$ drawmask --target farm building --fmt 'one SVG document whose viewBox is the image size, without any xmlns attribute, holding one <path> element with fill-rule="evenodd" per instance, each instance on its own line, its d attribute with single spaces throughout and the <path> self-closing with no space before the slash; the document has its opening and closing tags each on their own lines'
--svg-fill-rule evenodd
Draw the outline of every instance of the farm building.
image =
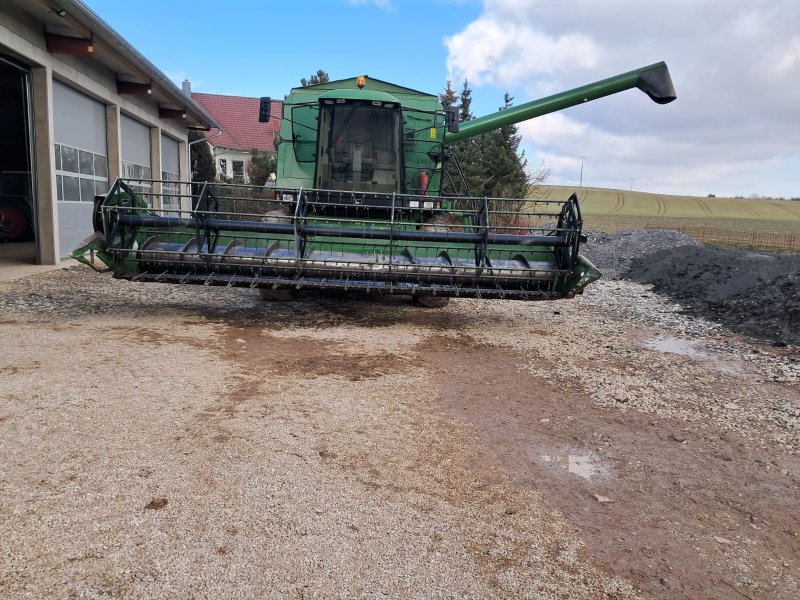
<svg viewBox="0 0 800 600">
<path fill-rule="evenodd" d="M 209 129 L 219 124 L 80 0 L 59 0 L 58 4 L 43 0 L 7 0 L 0 4 L 0 127 L 5 135 L 0 153 L 0 258 L 55 265 L 92 232 L 91 219 L 94 195 L 105 192 L 117 176 L 178 181 L 188 179 L 187 128 Z M 142 182 L 143 186 L 152 188 L 157 202 L 161 184 Z"/>
<path fill-rule="evenodd" d="M 211 148 L 214 159 L 218 178 L 223 181 L 227 180 L 233 183 L 247 183 L 247 166 L 253 149 L 272 154 L 276 152 L 274 140 L 282 115 L 283 102 L 279 101 L 272 101 L 271 115 L 275 117 L 264 123 L 258 122 L 259 98 L 200 93 L 192 93 L 190 81 L 183 81 L 183 91 L 202 107 L 223 127 L 222 131 L 214 129 L 208 132 L 207 140 Z"/>
</svg>

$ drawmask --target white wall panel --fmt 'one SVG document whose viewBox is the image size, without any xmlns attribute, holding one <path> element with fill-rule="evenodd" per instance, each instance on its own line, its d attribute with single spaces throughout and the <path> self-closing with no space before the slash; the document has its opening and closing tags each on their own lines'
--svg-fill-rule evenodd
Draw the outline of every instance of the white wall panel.
<svg viewBox="0 0 800 600">
<path fill-rule="evenodd" d="M 53 100 L 54 142 L 104 155 L 107 155 L 105 105 L 59 82 L 53 80 Z"/>
<path fill-rule="evenodd" d="M 122 161 L 134 163 L 140 165 L 147 166 L 151 166 L 150 128 L 146 125 L 139 122 L 125 115 L 121 115 L 121 157 Z"/>
<path fill-rule="evenodd" d="M 180 174 L 179 142 L 169 137 L 162 134 L 161 141 L 162 171 L 168 172 L 176 175 Z"/>
</svg>

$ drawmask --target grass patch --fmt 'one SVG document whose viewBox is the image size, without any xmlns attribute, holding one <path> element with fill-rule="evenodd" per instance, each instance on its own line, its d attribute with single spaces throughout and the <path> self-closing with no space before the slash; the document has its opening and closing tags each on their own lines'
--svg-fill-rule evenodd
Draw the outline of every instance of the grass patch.
<svg viewBox="0 0 800 600">
<path fill-rule="evenodd" d="M 612 215 L 636 217 L 685 218 L 701 220 L 741 220 L 750 222 L 758 220 L 792 222 L 800 225 L 800 202 L 760 199 L 714 198 L 670 195 L 597 188 L 574 188 L 563 186 L 540 186 L 537 196 L 547 199 L 567 199 L 571 193 L 577 192 L 583 215 Z"/>
<path fill-rule="evenodd" d="M 719 246 L 792 253 L 800 253 L 800 202 L 763 199 L 714 198 L 671 195 L 598 188 L 575 188 L 564 186 L 539 186 L 535 197 L 547 200 L 566 200 L 573 192 L 578 195 L 585 227 L 611 232 L 634 228 L 652 228 L 671 229 L 686 232 L 702 243 Z"/>
</svg>

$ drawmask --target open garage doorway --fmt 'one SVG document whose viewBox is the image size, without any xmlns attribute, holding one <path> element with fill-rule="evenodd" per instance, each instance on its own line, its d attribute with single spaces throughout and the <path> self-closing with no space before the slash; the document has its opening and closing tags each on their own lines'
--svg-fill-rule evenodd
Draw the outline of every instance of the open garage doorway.
<svg viewBox="0 0 800 600">
<path fill-rule="evenodd" d="M 0 263 L 26 263 L 33 264 L 37 262 L 36 226 L 32 179 L 30 104 L 30 83 L 28 70 L 21 66 L 0 56 L 0 131 L 4 132 L 0 146 Z"/>
</svg>

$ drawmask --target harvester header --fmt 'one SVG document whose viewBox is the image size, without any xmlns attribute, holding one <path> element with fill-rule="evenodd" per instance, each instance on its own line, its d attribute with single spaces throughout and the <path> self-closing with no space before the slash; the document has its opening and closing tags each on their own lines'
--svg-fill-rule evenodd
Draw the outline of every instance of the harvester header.
<svg viewBox="0 0 800 600">
<path fill-rule="evenodd" d="M 287 298 L 300 289 L 343 289 L 412 296 L 427 306 L 442 305 L 452 296 L 535 300 L 572 297 L 601 274 L 578 252 L 582 237 L 582 219 L 577 196 L 561 201 L 443 194 L 446 161 L 455 159 L 450 143 L 637 86 L 659 104 L 676 98 L 666 65 L 659 63 L 459 124 L 455 109 L 442 105 L 437 96 L 364 76 L 292 89 L 284 104 L 279 136 L 275 186 L 116 180 L 108 193 L 96 200 L 95 238 L 72 254 L 83 262 L 91 250 L 120 277 L 135 280 L 254 287 L 267 299 Z M 270 113 L 271 100 L 263 98 L 256 120 L 278 119 Z"/>
</svg>

